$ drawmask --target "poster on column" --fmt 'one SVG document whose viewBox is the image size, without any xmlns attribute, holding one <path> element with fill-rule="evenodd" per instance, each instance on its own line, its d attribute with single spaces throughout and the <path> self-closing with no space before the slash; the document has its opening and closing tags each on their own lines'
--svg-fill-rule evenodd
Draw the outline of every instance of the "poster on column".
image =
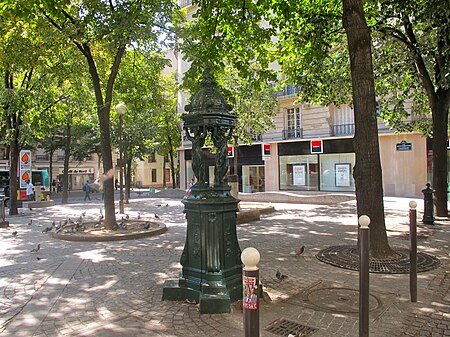
<svg viewBox="0 0 450 337">
<path fill-rule="evenodd" d="M 19 160 L 19 180 L 20 188 L 22 189 L 26 187 L 26 180 L 28 179 L 32 180 L 31 171 L 32 167 L 31 158 L 31 151 L 29 150 L 22 150 L 20 151 Z"/>
<path fill-rule="evenodd" d="M 296 185 L 305 186 L 306 184 L 306 166 L 304 165 L 294 165 L 293 168 L 293 184 Z"/>
<path fill-rule="evenodd" d="M 347 187 L 351 186 L 350 172 L 351 170 L 351 164 L 335 164 L 335 185 L 338 187 Z"/>
</svg>

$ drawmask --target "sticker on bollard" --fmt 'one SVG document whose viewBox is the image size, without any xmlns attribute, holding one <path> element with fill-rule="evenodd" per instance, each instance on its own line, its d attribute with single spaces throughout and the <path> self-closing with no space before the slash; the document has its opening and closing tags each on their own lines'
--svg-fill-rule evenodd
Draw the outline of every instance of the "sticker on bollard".
<svg viewBox="0 0 450 337">
<path fill-rule="evenodd" d="M 258 308 L 258 286 L 256 281 L 256 277 L 251 277 L 243 276 L 243 308 L 251 310 L 257 310 Z"/>
</svg>

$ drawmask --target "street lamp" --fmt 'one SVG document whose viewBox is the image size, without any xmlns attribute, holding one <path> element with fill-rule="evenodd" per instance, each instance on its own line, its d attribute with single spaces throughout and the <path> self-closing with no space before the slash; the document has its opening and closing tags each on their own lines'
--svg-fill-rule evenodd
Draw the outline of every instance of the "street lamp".
<svg viewBox="0 0 450 337">
<path fill-rule="evenodd" d="M 120 194 L 119 207 L 120 214 L 124 214 L 124 204 L 123 181 L 123 143 L 122 134 L 123 120 L 123 116 L 127 111 L 127 109 L 125 105 L 120 103 L 121 104 L 117 104 L 115 108 L 117 113 L 119 117 L 119 127 L 118 131 L 119 135 L 119 187 Z"/>
</svg>

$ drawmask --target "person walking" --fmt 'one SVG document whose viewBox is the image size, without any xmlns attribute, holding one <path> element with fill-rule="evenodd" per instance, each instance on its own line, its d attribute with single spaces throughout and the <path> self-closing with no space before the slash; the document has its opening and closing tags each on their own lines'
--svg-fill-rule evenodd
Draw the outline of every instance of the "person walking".
<svg viewBox="0 0 450 337">
<path fill-rule="evenodd" d="M 86 201 L 88 198 L 91 202 L 91 198 L 90 195 L 91 189 L 89 183 L 89 181 L 88 181 L 84 184 L 83 189 L 83 190 L 85 193 L 84 201 Z"/>
<path fill-rule="evenodd" d="M 26 183 L 26 193 L 27 201 L 33 201 L 34 199 L 34 187 L 29 178 L 28 180 L 27 178 Z"/>
</svg>

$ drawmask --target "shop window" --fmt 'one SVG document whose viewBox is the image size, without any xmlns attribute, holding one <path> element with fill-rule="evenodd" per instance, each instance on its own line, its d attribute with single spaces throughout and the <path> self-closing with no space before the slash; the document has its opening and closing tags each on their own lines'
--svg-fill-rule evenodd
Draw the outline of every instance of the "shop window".
<svg viewBox="0 0 450 337">
<path fill-rule="evenodd" d="M 265 189 L 265 174 L 264 165 L 250 166 L 242 165 L 242 185 L 243 183 L 242 189 L 244 193 L 263 192 Z"/>
<path fill-rule="evenodd" d="M 318 155 L 293 155 L 291 156 L 284 156 L 280 157 L 280 190 L 318 190 L 319 187 L 318 183 L 319 179 L 318 164 Z"/>
<path fill-rule="evenodd" d="M 326 191 L 355 191 L 355 186 L 353 176 L 353 168 L 355 164 L 355 153 L 344 153 L 342 154 L 324 154 L 320 156 L 320 189 Z"/>
</svg>

